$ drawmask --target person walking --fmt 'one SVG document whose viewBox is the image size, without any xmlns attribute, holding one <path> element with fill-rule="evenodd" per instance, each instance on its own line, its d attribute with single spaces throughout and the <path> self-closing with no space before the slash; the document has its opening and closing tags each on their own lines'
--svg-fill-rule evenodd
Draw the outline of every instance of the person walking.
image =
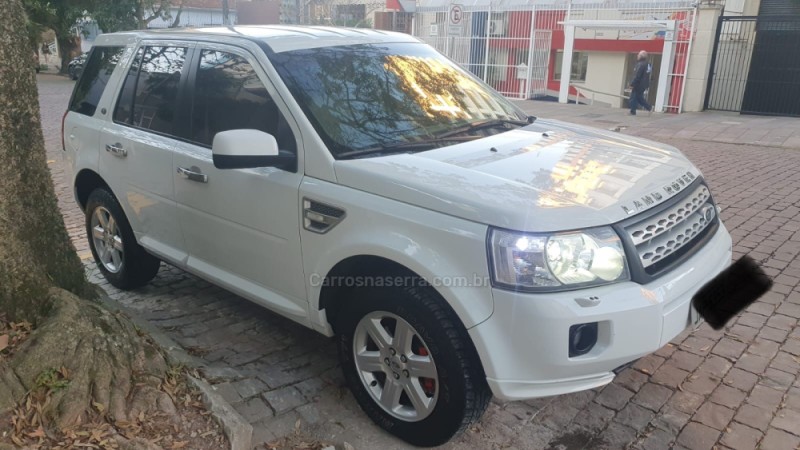
<svg viewBox="0 0 800 450">
<path fill-rule="evenodd" d="M 644 96 L 644 92 L 649 88 L 650 80 L 651 66 L 648 60 L 648 53 L 642 49 L 637 56 L 637 62 L 634 68 L 634 75 L 630 84 L 631 90 L 630 103 L 630 114 L 635 116 L 638 107 L 640 106 L 649 112 L 652 112 L 652 107 L 647 101 Z"/>
</svg>

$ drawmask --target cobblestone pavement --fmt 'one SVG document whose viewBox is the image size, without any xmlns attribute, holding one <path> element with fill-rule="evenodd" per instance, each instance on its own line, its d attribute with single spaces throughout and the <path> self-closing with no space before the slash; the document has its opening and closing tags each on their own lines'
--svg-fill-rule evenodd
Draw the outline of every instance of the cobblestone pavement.
<svg viewBox="0 0 800 450">
<path fill-rule="evenodd" d="M 800 365 L 800 259 L 800 150 L 724 144 L 677 139 L 671 135 L 658 138 L 682 148 L 705 174 L 723 210 L 722 217 L 734 237 L 736 258 L 747 252 L 762 262 L 775 281 L 776 288 L 718 333 L 705 326 L 692 333 L 684 333 L 667 346 L 621 373 L 611 384 L 601 389 L 525 402 L 492 403 L 482 421 L 447 447 L 502 448 L 620 448 L 753 449 L 796 449 L 800 444 L 800 380 L 796 379 Z M 293 432 L 297 423 L 307 432 L 332 442 L 347 441 L 357 448 L 405 448 L 404 444 L 372 425 L 343 386 L 332 341 L 166 264 L 152 284 L 128 294 L 111 288 L 95 273 L 86 246 L 81 213 L 75 205 L 61 163 L 60 121 L 73 84 L 65 79 L 44 75 L 40 77 L 40 97 L 49 158 L 66 223 L 94 282 L 101 284 L 111 297 L 136 310 L 206 364 L 205 374 L 242 415 L 254 425 L 256 444 Z"/>
</svg>

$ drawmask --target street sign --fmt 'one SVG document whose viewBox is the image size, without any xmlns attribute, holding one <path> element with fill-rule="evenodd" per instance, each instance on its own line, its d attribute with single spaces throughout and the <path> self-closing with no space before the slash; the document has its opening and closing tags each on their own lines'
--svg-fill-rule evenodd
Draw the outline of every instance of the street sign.
<svg viewBox="0 0 800 450">
<path fill-rule="evenodd" d="M 455 26 L 452 25 L 448 26 L 448 36 L 454 37 L 458 37 L 463 36 L 463 26 Z"/>
<path fill-rule="evenodd" d="M 449 11 L 449 25 L 454 26 L 458 26 L 462 25 L 463 21 L 463 6 L 459 4 L 451 4 Z"/>
</svg>

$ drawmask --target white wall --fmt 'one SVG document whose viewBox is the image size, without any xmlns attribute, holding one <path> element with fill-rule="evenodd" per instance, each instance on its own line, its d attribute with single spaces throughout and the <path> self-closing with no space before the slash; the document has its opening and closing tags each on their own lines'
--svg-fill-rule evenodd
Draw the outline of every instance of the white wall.
<svg viewBox="0 0 800 450">
<path fill-rule="evenodd" d="M 744 0 L 743 15 L 748 16 L 754 16 L 758 15 L 761 0 Z"/>
<path fill-rule="evenodd" d="M 719 6 L 702 6 L 698 12 L 696 30 L 688 62 L 683 101 L 682 105 L 683 111 L 689 112 L 702 111 L 704 103 L 711 60 L 718 19 L 721 12 Z"/>
<path fill-rule="evenodd" d="M 625 66 L 627 53 L 621 52 L 588 52 L 588 59 L 586 81 L 587 82 L 580 84 L 590 89 L 616 95 L 621 95 L 621 91 L 626 79 Z M 614 96 L 594 93 L 594 102 L 601 102 L 616 107 L 622 107 L 622 99 Z M 590 98 L 592 94 L 584 91 L 584 95 Z"/>
<path fill-rule="evenodd" d="M 184 8 L 181 14 L 179 26 L 185 27 L 222 26 L 222 9 L 188 8 Z M 166 28 L 170 26 L 177 15 L 178 9 L 173 7 L 170 11 L 172 17 L 168 20 L 156 19 L 147 26 L 150 28 Z M 237 24 L 236 10 L 229 10 L 229 19 L 233 24 Z"/>
</svg>

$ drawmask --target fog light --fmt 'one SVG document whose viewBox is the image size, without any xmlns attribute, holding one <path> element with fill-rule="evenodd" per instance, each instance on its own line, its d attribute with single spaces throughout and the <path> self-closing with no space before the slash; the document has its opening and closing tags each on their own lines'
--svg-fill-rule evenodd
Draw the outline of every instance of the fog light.
<svg viewBox="0 0 800 450">
<path fill-rule="evenodd" d="M 596 344 L 598 336 L 598 326 L 597 322 L 591 323 L 579 324 L 571 326 L 569 330 L 569 357 L 574 357 L 583 355 L 591 351 L 591 350 Z"/>
</svg>

